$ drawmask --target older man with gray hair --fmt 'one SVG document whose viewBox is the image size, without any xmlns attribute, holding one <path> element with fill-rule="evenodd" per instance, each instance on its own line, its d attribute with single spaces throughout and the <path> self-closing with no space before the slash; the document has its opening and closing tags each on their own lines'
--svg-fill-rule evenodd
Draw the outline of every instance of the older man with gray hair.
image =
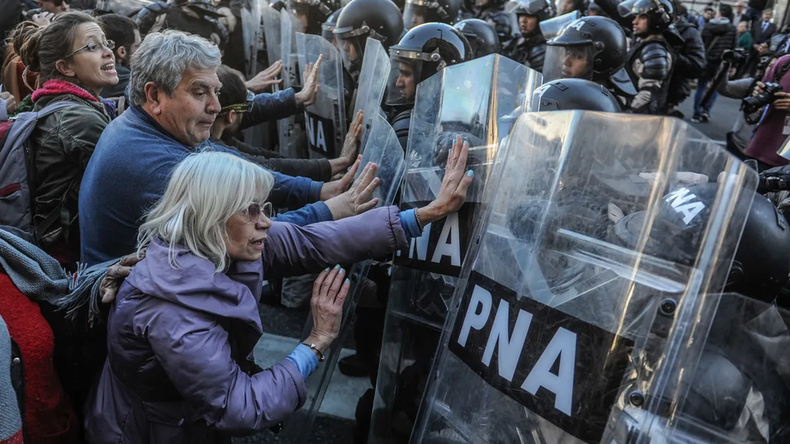
<svg viewBox="0 0 790 444">
<path fill-rule="evenodd" d="M 79 209 L 81 224 L 81 261 L 88 264 L 94 264 L 125 255 L 134 250 L 138 228 L 146 211 L 162 196 L 171 173 L 179 162 L 195 151 L 206 148 L 229 151 L 208 142 L 212 125 L 221 108 L 218 97 L 221 86 L 217 74 L 222 55 L 216 45 L 198 36 L 170 30 L 162 33 L 149 34 L 132 58 L 130 86 L 132 107 L 107 126 L 86 169 L 81 186 Z M 300 209 L 279 215 L 278 220 L 304 225 L 353 215 L 373 206 L 361 201 L 360 191 L 356 186 L 344 193 L 350 179 L 325 184 L 308 179 L 275 173 L 275 183 L 269 199 L 275 206 Z M 317 70 L 313 69 L 304 83 L 314 83 Z"/>
</svg>

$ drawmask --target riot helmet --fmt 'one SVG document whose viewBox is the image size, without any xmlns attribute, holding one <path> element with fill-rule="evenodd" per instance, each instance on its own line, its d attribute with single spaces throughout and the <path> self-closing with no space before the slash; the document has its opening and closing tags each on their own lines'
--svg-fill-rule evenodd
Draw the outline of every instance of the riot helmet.
<svg viewBox="0 0 790 444">
<path fill-rule="evenodd" d="M 638 28 L 636 24 L 634 26 L 634 32 L 637 37 L 643 37 L 653 34 L 660 34 L 671 26 L 674 20 L 674 10 L 672 4 L 669 0 L 626 0 L 618 5 L 618 11 L 622 17 L 630 17 L 636 20 L 641 17 L 647 18 L 645 27 Z"/>
<path fill-rule="evenodd" d="M 557 14 L 561 14 L 559 15 L 570 13 L 574 11 L 579 11 L 580 13 L 584 13 L 587 11 L 589 4 L 589 0 L 556 0 L 556 6 Z"/>
<path fill-rule="evenodd" d="M 725 291 L 735 292 L 766 302 L 772 302 L 787 281 L 790 273 L 790 257 L 786 254 L 790 249 L 790 224 L 772 203 L 762 195 L 755 193 L 730 270 Z M 652 226 L 645 251 L 658 257 L 682 264 L 692 265 L 695 255 L 691 252 L 698 249 L 719 190 L 718 183 L 702 183 L 679 188 L 666 195 L 661 202 L 657 219 Z M 640 237 L 645 216 L 645 212 L 636 212 L 626 216 L 617 223 L 614 231 L 619 241 L 631 247 Z M 750 199 L 745 199 L 744 206 Z"/>
<path fill-rule="evenodd" d="M 571 23 L 555 37 L 547 42 L 547 51 L 543 70 L 544 80 L 554 80 L 560 78 L 581 78 L 602 83 L 625 64 L 628 52 L 625 33 L 619 25 L 614 20 L 604 17 L 592 16 L 579 18 Z"/>
<path fill-rule="evenodd" d="M 451 24 L 455 23 L 458 19 L 460 14 L 462 4 L 462 0 L 406 0 L 403 15 L 404 29 L 410 29 L 425 23 L 436 22 Z"/>
<path fill-rule="evenodd" d="M 354 0 L 344 7 L 338 18 L 334 33 L 340 51 L 343 57 L 345 67 L 352 75 L 356 76 L 361 68 L 366 42 L 369 37 L 380 41 L 385 50 L 397 42 L 403 32 L 403 24 L 400 11 L 396 5 L 390 0 Z"/>
<path fill-rule="evenodd" d="M 555 9 L 554 4 L 546 0 L 514 0 L 507 3 L 505 10 L 510 13 L 515 14 L 517 17 L 523 15 L 538 17 L 538 21 L 547 20 L 555 15 Z"/>
<path fill-rule="evenodd" d="M 322 24 L 331 16 L 333 12 L 340 8 L 339 0 L 288 0 L 288 9 L 299 19 L 302 24 L 305 34 L 320 35 L 322 32 Z"/>
<path fill-rule="evenodd" d="M 543 85 L 534 91 L 530 111 L 534 112 L 568 110 L 583 110 L 616 113 L 621 111 L 619 104 L 611 92 L 599 84 L 586 80 L 575 78 L 568 78 L 551 81 Z"/>
<path fill-rule="evenodd" d="M 461 32 L 467 39 L 472 49 L 474 58 L 479 58 L 499 52 L 500 44 L 498 34 L 492 25 L 480 19 L 467 19 L 461 21 L 454 25 L 454 28 Z"/>
<path fill-rule="evenodd" d="M 343 9 L 342 6 L 341 8 L 333 12 L 326 20 L 322 25 L 322 37 L 328 41 L 336 45 L 336 39 L 334 35 L 334 30 L 336 26 L 338 18 Z"/>
<path fill-rule="evenodd" d="M 474 57 L 470 44 L 461 32 L 449 25 L 442 23 L 428 23 L 416 27 L 407 32 L 397 45 L 392 46 L 389 50 L 391 61 L 393 65 L 388 92 L 388 105 L 400 105 L 414 102 L 417 85 L 445 67 L 470 60 Z"/>
</svg>

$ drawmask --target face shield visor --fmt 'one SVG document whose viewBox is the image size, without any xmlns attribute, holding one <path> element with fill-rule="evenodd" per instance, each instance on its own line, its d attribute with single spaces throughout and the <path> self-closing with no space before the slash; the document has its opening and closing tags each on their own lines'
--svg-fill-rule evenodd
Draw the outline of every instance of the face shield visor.
<svg viewBox="0 0 790 444">
<path fill-rule="evenodd" d="M 334 33 L 335 25 L 334 23 L 330 24 L 331 23 L 324 23 L 322 26 L 322 37 L 326 40 L 331 43 L 336 47 L 338 46 Z"/>
<path fill-rule="evenodd" d="M 311 34 L 317 34 L 319 32 L 319 26 L 330 16 L 333 11 L 326 5 L 319 0 L 288 0 L 288 9 L 301 23 L 306 33 Z"/>
<path fill-rule="evenodd" d="M 362 65 L 362 60 L 364 53 L 365 43 L 368 36 L 376 39 L 376 35 L 367 25 L 363 24 L 360 28 L 345 27 L 341 28 L 335 27 L 333 32 L 336 40 L 336 45 L 341 54 L 345 68 L 356 80 Z"/>
<path fill-rule="evenodd" d="M 413 104 L 415 99 L 417 85 L 420 80 L 422 62 L 418 60 L 403 58 L 391 57 L 392 66 L 387 88 L 387 98 L 386 103 L 393 106 Z"/>
<path fill-rule="evenodd" d="M 560 32 L 572 22 L 576 20 L 582 16 L 578 10 L 570 13 L 559 16 L 546 20 L 541 21 L 539 24 L 541 32 L 546 40 L 550 40 L 557 36 Z"/>
<path fill-rule="evenodd" d="M 594 60 L 594 46 L 591 42 L 582 44 L 569 46 L 551 45 L 547 46 L 543 72 L 544 82 L 547 82 L 560 79 L 575 78 L 588 80 L 592 80 L 593 76 Z"/>
<path fill-rule="evenodd" d="M 431 3 L 420 0 L 409 0 L 406 4 L 403 13 L 403 22 L 405 30 L 411 29 L 422 24 L 429 22 L 428 18 L 429 14 L 429 8 L 425 3 Z"/>
</svg>

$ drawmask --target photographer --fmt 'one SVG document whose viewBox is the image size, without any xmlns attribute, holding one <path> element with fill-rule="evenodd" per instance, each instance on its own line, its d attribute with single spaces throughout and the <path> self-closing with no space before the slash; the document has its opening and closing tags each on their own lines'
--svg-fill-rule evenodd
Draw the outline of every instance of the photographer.
<svg viewBox="0 0 790 444">
<path fill-rule="evenodd" d="M 748 122 L 744 113 L 738 113 L 738 116 L 731 131 L 727 133 L 726 138 L 727 143 L 726 147 L 728 151 L 742 160 L 746 158 L 744 152 L 748 146 L 754 130 L 754 125 Z M 752 78 L 743 78 L 745 79 L 725 80 L 718 84 L 717 92 L 726 98 L 743 99 L 749 96 L 756 81 Z M 727 51 L 723 56 L 723 60 L 728 58 L 732 61 L 735 61 L 735 67 L 739 64 L 738 59 L 740 59 L 740 64 L 744 63 L 746 56 L 744 51 L 737 52 L 733 51 Z M 759 119 L 759 114 L 754 118 Z"/>
<path fill-rule="evenodd" d="M 790 76 L 786 75 L 790 67 L 790 55 L 786 55 L 779 58 L 767 71 L 761 82 L 758 82 L 750 98 L 745 99 L 744 103 L 748 101 L 754 106 L 759 105 L 766 105 L 757 124 L 754 136 L 745 152 L 746 155 L 759 161 L 761 170 L 769 167 L 785 165 L 790 162 L 776 153 L 790 133 L 790 93 L 784 91 L 790 91 Z M 782 88 L 779 89 L 770 84 L 777 84 Z"/>
</svg>

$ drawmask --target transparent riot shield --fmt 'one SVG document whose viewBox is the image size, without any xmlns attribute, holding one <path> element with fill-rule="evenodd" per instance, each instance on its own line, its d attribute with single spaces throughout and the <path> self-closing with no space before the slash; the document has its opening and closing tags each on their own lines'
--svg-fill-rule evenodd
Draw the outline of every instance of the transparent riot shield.
<svg viewBox="0 0 790 444">
<path fill-rule="evenodd" d="M 773 304 L 767 304 L 739 294 L 725 293 L 719 297 L 719 305 L 696 367 L 691 369 L 690 386 L 683 408 L 676 412 L 673 426 L 667 427 L 666 420 L 632 405 L 626 405 L 613 434 L 615 442 L 627 442 L 629 437 L 637 437 L 645 442 L 716 443 L 779 443 L 790 442 L 790 430 L 787 426 L 787 419 L 790 412 L 790 361 L 786 352 L 790 343 L 790 312 Z"/>
<path fill-rule="evenodd" d="M 257 59 L 258 53 L 259 38 L 262 19 L 260 6 L 258 0 L 245 0 L 242 2 L 241 15 L 241 22 L 245 61 L 245 75 L 248 79 L 254 77 L 258 71 Z"/>
<path fill-rule="evenodd" d="M 651 429 L 675 430 L 698 362 L 723 288 L 757 185 L 756 173 L 681 120 L 667 118 L 570 111 L 522 114 L 496 160 L 488 193 L 490 203 L 478 222 L 465 265 L 448 309 L 449 313 L 412 440 L 417 443 L 458 442 L 602 443 L 687 442 L 639 439 L 639 434 Z M 632 434 L 617 435 L 639 413 L 645 415 Z M 707 190 L 705 199 L 691 191 L 693 184 Z M 632 236 L 621 236 L 626 227 Z"/>
<path fill-rule="evenodd" d="M 298 57 L 296 43 L 296 33 L 302 31 L 301 22 L 284 7 L 280 12 L 280 34 L 281 42 L 280 57 L 283 63 L 282 78 L 282 88 L 299 88 L 301 84 L 298 67 Z M 302 158 L 307 157 L 305 131 L 305 124 L 301 115 L 296 115 L 278 120 L 278 130 L 280 153 L 287 157 L 296 158 Z"/>
<path fill-rule="evenodd" d="M 336 47 L 319 35 L 312 35 L 297 33 L 296 37 L 300 77 L 304 77 L 304 71 L 308 64 L 315 63 L 322 54 L 324 56 L 319 75 L 319 89 L 316 102 L 305 109 L 305 120 L 307 139 L 307 144 L 310 158 L 326 158 L 333 159 L 339 156 L 345 139 L 346 129 L 346 116 L 342 58 Z"/>
<path fill-rule="evenodd" d="M 385 319 L 384 332 L 369 437 L 369 443 L 408 442 L 448 308 L 465 255 L 470 243 L 474 222 L 484 201 L 484 187 L 491 177 L 490 172 L 501 141 L 505 138 L 514 120 L 506 118 L 513 113 L 526 93 L 530 93 L 539 85 L 540 75 L 525 66 L 499 55 L 489 56 L 448 67 L 418 85 L 410 129 L 407 151 L 408 167 L 401 190 L 402 209 L 420 207 L 434 200 L 440 189 L 448 152 L 459 134 L 470 144 L 467 167 L 474 171 L 474 180 L 468 192 L 466 203 L 458 212 L 425 227 L 421 238 L 412 239 L 408 249 L 395 255 Z"/>
<path fill-rule="evenodd" d="M 366 277 L 371 261 L 352 265 L 348 275 L 352 282 L 344 309 L 343 322 L 338 336 L 329 350 L 324 352 L 326 359 L 307 380 L 308 397 L 303 407 L 292 415 L 286 422 L 279 438 L 288 443 L 297 443 L 318 442 L 311 435 L 314 422 L 340 357 L 340 347 L 351 333 L 352 321 L 356 306 L 364 290 L 369 287 Z M 406 169 L 403 150 L 394 131 L 385 118 L 378 116 L 373 122 L 370 132 L 370 146 L 363 156 L 358 175 L 368 163 L 373 162 L 379 166 L 377 176 L 381 182 L 373 197 L 379 197 L 379 206 L 392 205 Z M 312 326 L 312 319 L 309 317 L 302 335 L 303 340 L 309 336 Z"/>
<path fill-rule="evenodd" d="M 280 12 L 268 5 L 267 0 L 259 0 L 266 5 L 261 5 L 262 24 L 262 28 L 267 56 L 267 67 L 280 60 L 282 51 L 281 36 Z"/>
<path fill-rule="evenodd" d="M 364 56 L 360 72 L 353 115 L 356 116 L 357 112 L 362 110 L 364 114 L 363 121 L 363 131 L 361 137 L 360 152 L 364 153 L 369 132 L 376 115 L 383 115 L 382 104 L 391 68 L 390 58 L 379 40 L 368 38 L 366 43 Z"/>
</svg>

